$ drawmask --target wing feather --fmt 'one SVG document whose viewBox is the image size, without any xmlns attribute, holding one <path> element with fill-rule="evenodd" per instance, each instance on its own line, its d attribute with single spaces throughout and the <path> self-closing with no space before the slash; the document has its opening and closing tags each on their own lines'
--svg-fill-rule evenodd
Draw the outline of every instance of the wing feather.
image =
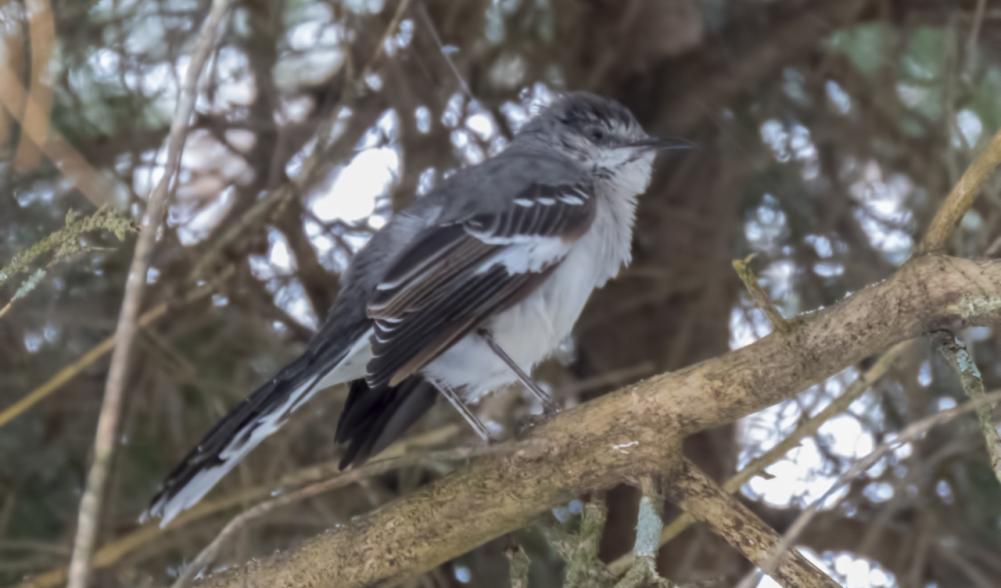
<svg viewBox="0 0 1001 588">
<path fill-rule="evenodd" d="M 428 229 L 390 266 L 368 307 L 368 315 L 374 320 L 373 356 L 367 367 L 366 381 L 372 389 L 397 385 L 418 371 L 485 320 L 531 292 L 566 256 L 572 243 L 586 231 L 594 217 L 595 203 L 588 186 L 572 184 L 544 185 L 535 184 L 517 196 L 500 212 L 482 213 Z"/>
</svg>

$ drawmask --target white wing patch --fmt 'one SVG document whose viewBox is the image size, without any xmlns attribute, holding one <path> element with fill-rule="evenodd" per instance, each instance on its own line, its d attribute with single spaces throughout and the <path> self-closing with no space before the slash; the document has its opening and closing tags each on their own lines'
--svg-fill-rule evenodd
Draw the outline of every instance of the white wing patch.
<svg viewBox="0 0 1001 588">
<path fill-rule="evenodd" d="M 525 208 L 530 208 L 534 206 L 543 206 L 548 207 L 560 202 L 566 205 L 575 206 L 584 205 L 587 201 L 586 196 L 576 191 L 554 197 L 548 196 L 541 196 L 530 198 L 519 197 L 514 199 L 513 203 L 517 206 Z"/>
<path fill-rule="evenodd" d="M 566 256 L 570 249 L 570 244 L 558 237 L 548 237 L 518 235 L 508 238 L 493 238 L 487 243 L 508 244 L 504 249 L 492 255 L 479 265 L 475 273 L 480 274 L 485 273 L 498 264 L 503 265 L 509 274 L 536 273 L 547 267 Z"/>
<path fill-rule="evenodd" d="M 557 237 L 528 234 L 492 235 L 486 227 L 469 227 L 466 232 L 487 244 L 507 246 L 502 250 L 492 255 L 479 265 L 475 273 L 482 274 L 499 264 L 504 266 L 510 274 L 537 272 L 566 256 L 571 246 L 561 238 Z M 588 204 L 588 197 L 575 188 L 570 191 L 556 196 L 539 196 L 531 198 L 520 197 L 513 200 L 515 206 L 524 208 L 539 207 L 550 207 L 558 204 L 575 207 Z M 391 331 L 392 327 L 384 325 L 384 330 Z"/>
</svg>

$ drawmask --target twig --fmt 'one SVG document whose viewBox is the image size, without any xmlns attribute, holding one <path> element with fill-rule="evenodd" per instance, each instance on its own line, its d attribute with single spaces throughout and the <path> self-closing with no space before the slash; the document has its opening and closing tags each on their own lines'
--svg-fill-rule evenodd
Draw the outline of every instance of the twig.
<svg viewBox="0 0 1001 588">
<path fill-rule="evenodd" d="M 509 563 L 509 568 L 510 584 L 511 588 L 529 588 L 529 575 L 531 562 L 521 545 L 514 541 L 505 549 L 505 555 Z"/>
<path fill-rule="evenodd" d="M 61 388 L 80 373 L 110 352 L 115 346 L 115 335 L 110 335 L 71 363 L 62 368 L 47 380 L 20 399 L 0 412 L 0 429 L 4 426 Z M 235 268 L 229 267 L 221 272 L 212 283 L 202 285 L 189 292 L 177 303 L 163 302 L 144 312 L 139 318 L 137 322 L 139 328 L 144 328 L 166 315 L 168 310 L 174 305 L 191 303 L 211 294 L 218 286 L 218 282 L 226 281 L 232 274 Z"/>
<path fill-rule="evenodd" d="M 971 400 L 977 400 L 983 398 L 986 394 L 982 376 L 972 356 L 965 345 L 951 333 L 946 331 L 938 331 L 934 337 L 934 341 L 939 350 L 958 375 L 963 389 Z M 984 439 L 992 470 L 996 478 L 1001 482 L 1001 438 L 993 422 L 992 415 L 993 404 L 985 404 L 977 407 L 976 412 Z"/>
<path fill-rule="evenodd" d="M 615 588 L 638 588 L 653 587 L 670 588 L 673 584 L 658 575 L 656 567 L 656 556 L 660 546 L 659 538 L 663 527 L 662 511 L 663 499 L 657 485 L 657 481 L 650 477 L 646 477 L 641 482 L 641 495 L 637 517 L 636 532 L 632 553 L 634 557 L 630 568 L 620 581 L 616 583 Z"/>
<path fill-rule="evenodd" d="M 363 67 L 361 72 L 355 82 L 364 83 L 367 76 L 370 75 L 374 68 L 383 55 L 385 48 L 390 36 L 396 31 L 404 15 L 409 8 L 412 0 L 401 0 L 398 5 L 397 8 L 378 43 L 373 54 Z"/>
<path fill-rule="evenodd" d="M 908 557 L 911 559 L 903 585 L 908 586 L 922 586 L 926 571 L 926 567 L 929 548 L 932 542 L 932 536 L 934 532 L 929 510 L 922 510 L 917 515 L 916 534 L 915 541 Z"/>
<path fill-rule="evenodd" d="M 839 588 L 838 584 L 793 548 L 775 552 L 775 547 L 781 543 L 779 535 L 744 505 L 732 497 L 687 460 L 682 460 L 676 472 L 672 472 L 667 490 L 671 499 L 700 521 L 704 522 L 749 560 L 785 586 L 794 586 L 802 588 Z"/>
<path fill-rule="evenodd" d="M 767 316 L 773 327 L 781 333 L 786 334 L 790 332 L 791 326 L 780 314 L 769 296 L 760 286 L 757 282 L 757 278 L 750 268 L 750 263 L 757 254 L 752 254 L 742 259 L 736 259 L 732 261 L 732 266 L 747 290 L 753 301 Z"/>
<path fill-rule="evenodd" d="M 126 190 L 113 176 L 98 171 L 55 129 L 48 125 L 45 116 L 49 109 L 50 95 L 41 79 L 43 72 L 46 49 L 36 52 L 36 45 L 46 46 L 45 38 L 50 24 L 45 21 L 51 18 L 51 10 L 37 2 L 31 2 L 28 9 L 40 12 L 28 22 L 33 51 L 32 92 L 26 90 L 19 77 L 6 61 L 0 60 L 0 105 L 8 111 L 11 117 L 21 123 L 22 137 L 31 141 L 52 161 L 63 175 L 73 181 L 79 191 L 96 207 L 103 206 L 111 200 L 109 196 Z M 18 153 L 22 162 L 31 163 L 31 157 L 27 155 L 27 144 L 22 140 Z"/>
<path fill-rule="evenodd" d="M 995 169 L 1001 162 L 1001 131 L 1000 129 L 965 171 L 933 218 L 925 235 L 915 252 L 916 255 L 931 253 L 944 249 L 949 238 L 957 225 L 979 195 L 983 186 Z"/>
<path fill-rule="evenodd" d="M 0 308 L 0 319 L 7 315 L 13 307 L 16 302 L 24 298 L 39 285 L 47 274 L 47 270 L 40 268 L 34 271 L 18 288 L 6 304 Z"/>
<path fill-rule="evenodd" d="M 592 499 L 584 503 L 576 533 L 570 532 L 560 519 L 558 524 L 543 524 L 538 526 L 548 543 L 565 562 L 564 581 L 565 586 L 576 586 L 582 588 L 600 588 L 609 585 L 615 580 L 606 570 L 598 558 L 600 543 L 604 530 L 607 517 L 607 511 L 603 496 L 592 496 Z"/>
<path fill-rule="evenodd" d="M 105 229 L 113 234 L 122 242 L 128 233 L 136 230 L 135 226 L 126 218 L 118 214 L 109 208 L 102 208 L 90 216 L 80 217 L 71 210 L 66 215 L 64 227 L 51 233 L 41 240 L 15 255 L 7 264 L 0 268 L 0 285 L 18 275 L 30 272 L 45 264 L 40 261 L 45 258 L 47 264 L 56 263 L 81 250 L 78 240 L 85 234 Z"/>
<path fill-rule="evenodd" d="M 94 454 L 79 512 L 77 528 L 69 571 L 68 588 L 85 588 L 88 581 L 100 515 L 101 502 L 110 468 L 124 393 L 132 343 L 138 329 L 137 321 L 148 269 L 158 230 L 165 212 L 170 194 L 174 188 L 189 124 L 197 98 L 198 82 L 205 64 L 222 36 L 231 0 L 214 0 L 201 30 L 180 90 L 179 100 L 170 128 L 164 174 L 149 196 L 140 233 L 127 278 L 123 300 L 115 335 L 116 344 L 112 356 L 95 437 Z"/>
<path fill-rule="evenodd" d="M 856 462 L 830 486 L 826 492 L 801 513 L 788 529 L 770 559 L 774 559 L 790 548 L 816 515 L 823 503 L 840 487 L 861 475 L 885 455 L 905 443 L 913 440 L 935 427 L 949 421 L 958 416 L 988 405 L 1001 399 L 1001 390 L 967 402 L 962 405 L 935 414 L 915 422 L 905 428 L 893 439 L 879 445 L 875 450 Z"/>
<path fill-rule="evenodd" d="M 31 53 L 30 89 L 24 105 L 23 117 L 21 123 L 24 134 L 33 137 L 46 137 L 49 129 L 49 113 L 52 103 L 52 89 L 48 81 L 48 67 L 55 39 L 55 26 L 53 13 L 48 0 L 28 0 L 25 5 L 28 16 L 28 24 Z M 19 141 L 14 158 L 15 170 L 24 171 L 35 169 L 40 162 L 40 151 L 31 139 Z"/>
<path fill-rule="evenodd" d="M 571 381 L 560 386 L 560 394 L 566 397 L 574 397 L 587 392 L 621 386 L 626 383 L 636 381 L 641 378 L 651 375 L 655 372 L 655 363 L 649 359 L 637 364 L 617 369 L 609 370 L 596 375 Z"/>
<path fill-rule="evenodd" d="M 1000 235 L 985 249 L 984 254 L 987 257 L 996 257 L 1001 251 L 1001 235 Z"/>
<path fill-rule="evenodd" d="M 126 218 L 118 214 L 108 207 L 103 207 L 90 216 L 80 218 L 72 210 L 67 213 L 64 227 L 55 231 L 36 243 L 14 256 L 8 264 L 0 268 L 0 285 L 21 274 L 30 272 L 29 277 L 23 281 L 9 301 L 0 310 L 0 320 L 10 311 L 16 302 L 24 298 L 39 285 L 52 267 L 78 253 L 95 249 L 80 243 L 80 239 L 84 234 L 100 230 L 111 231 L 120 241 L 124 241 L 127 233 L 135 231 L 136 227 Z"/>
<path fill-rule="evenodd" d="M 437 48 L 439 53 L 456 79 L 460 88 L 467 99 L 475 100 L 472 92 L 468 84 L 457 68 L 451 57 L 446 50 L 435 26 L 431 18 L 423 1 L 419 1 L 417 7 L 418 14 L 423 22 Z"/>
<path fill-rule="evenodd" d="M 985 15 L 987 0 L 977 0 L 977 4 L 974 11 L 972 27 L 967 41 L 965 61 L 967 66 L 967 71 L 972 71 L 974 68 L 973 63 Z"/>
<path fill-rule="evenodd" d="M 324 148 L 342 121 L 341 115 L 351 96 L 364 87 L 365 78 L 373 72 L 376 65 L 384 54 L 386 45 L 391 35 L 398 27 L 412 0 L 401 0 L 394 14 L 375 47 L 373 53 L 358 75 L 345 85 L 338 102 L 331 110 L 330 115 L 317 131 L 314 148 L 301 164 L 299 173 L 267 196 L 256 202 L 246 214 L 242 215 L 240 221 L 225 229 L 220 238 L 209 244 L 205 253 L 191 272 L 191 278 L 196 279 L 210 274 L 210 269 L 218 258 L 222 256 L 226 246 L 247 233 L 249 227 L 267 218 L 271 212 L 283 208 L 292 198 L 297 197 L 318 171 L 321 163 L 330 161 L 332 155 Z"/>
<path fill-rule="evenodd" d="M 505 452 L 513 449 L 511 445 L 482 445 L 473 447 L 462 447 L 425 453 L 421 452 L 370 462 L 359 468 L 342 472 L 329 479 L 308 485 L 297 490 L 260 503 L 234 517 L 195 558 L 173 584 L 171 588 L 183 588 L 189 585 L 192 579 L 214 561 L 223 545 L 238 532 L 254 521 L 282 507 L 376 476 L 405 467 L 430 462 L 448 462 L 465 460 L 478 456 Z"/>
</svg>

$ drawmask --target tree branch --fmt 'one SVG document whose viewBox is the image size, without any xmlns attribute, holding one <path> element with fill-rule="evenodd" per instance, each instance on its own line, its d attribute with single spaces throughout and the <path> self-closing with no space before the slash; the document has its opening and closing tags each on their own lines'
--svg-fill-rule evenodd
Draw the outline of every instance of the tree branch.
<svg viewBox="0 0 1001 588">
<path fill-rule="evenodd" d="M 209 579 L 206 585 L 215 587 L 260 586 L 336 586 L 340 588 L 367 585 L 383 579 L 420 573 L 523 525 L 546 509 L 579 494 L 608 487 L 625 479 L 654 474 L 679 457 L 680 440 L 692 433 L 729 422 L 773 404 L 897 342 L 936 329 L 991 323 L 1001 318 L 1001 262 L 968 260 L 930 255 L 909 262 L 892 277 L 860 291 L 836 305 L 803 317 L 787 336 L 777 332 L 743 348 L 673 373 L 662 374 L 569 410 L 531 432 L 510 451 L 477 459 L 469 466 L 385 507 L 308 541 L 291 551 L 238 566 Z"/>
<path fill-rule="evenodd" d="M 68 588 L 85 588 L 88 582 L 99 523 L 101 503 L 117 439 L 116 433 L 124 395 L 131 345 L 138 330 L 138 320 L 147 273 L 161 222 L 181 164 L 181 157 L 196 99 L 198 82 L 205 64 L 222 35 L 230 4 L 229 0 L 215 0 L 200 32 L 198 43 L 189 63 L 168 137 L 166 166 L 162 177 L 149 196 L 140 233 L 130 266 L 115 336 L 116 345 L 112 356 L 95 437 L 93 462 L 88 473 L 85 490 L 79 508 L 78 523 L 69 570 Z"/>
<path fill-rule="evenodd" d="M 641 495 L 637 516 L 634 545 L 632 551 L 634 557 L 632 566 L 614 588 L 657 587 L 669 588 L 673 585 L 667 580 L 659 576 L 656 567 L 656 558 L 660 545 L 660 535 L 663 528 L 663 499 L 660 489 L 661 478 L 647 477 L 640 481 Z"/>
<path fill-rule="evenodd" d="M 942 354 L 956 372 L 959 377 L 962 388 L 970 398 L 976 400 L 982 398 L 986 395 L 983 378 L 971 353 L 963 343 L 950 332 L 942 331 L 936 335 L 935 342 Z M 1001 482 L 1001 437 L 993 421 L 992 412 L 995 404 L 986 404 L 977 407 L 977 415 L 981 428 L 990 462 L 991 468 L 996 478 Z"/>
<path fill-rule="evenodd" d="M 998 130 L 987 145 L 965 171 L 948 196 L 944 204 L 938 210 L 917 249 L 917 254 L 942 251 L 954 230 L 979 195 L 984 184 L 1001 162 L 1001 130 Z"/>
<path fill-rule="evenodd" d="M 758 283 L 757 277 L 749 266 L 756 254 L 751 254 L 745 258 L 732 260 L 732 266 L 745 287 L 754 304 L 765 313 L 773 328 L 785 334 L 789 333 L 791 326 L 778 310 L 768 294 Z"/>
<path fill-rule="evenodd" d="M 772 557 L 772 551 L 780 542 L 781 537 L 748 508 L 730 495 L 687 460 L 683 460 L 678 472 L 672 479 L 670 498 L 692 516 L 705 523 L 749 560 L 755 563 L 767 574 L 786 586 L 809 588 L 838 588 L 839 585 L 793 548 L 784 551 L 777 557 Z"/>
</svg>

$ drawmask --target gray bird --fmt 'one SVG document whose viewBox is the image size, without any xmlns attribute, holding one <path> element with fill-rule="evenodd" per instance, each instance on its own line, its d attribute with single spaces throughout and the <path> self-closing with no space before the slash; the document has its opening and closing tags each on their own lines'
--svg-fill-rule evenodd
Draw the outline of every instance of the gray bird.
<svg viewBox="0 0 1001 588">
<path fill-rule="evenodd" d="M 687 147 L 686 143 L 653 138 L 643 130 L 629 110 L 615 101 L 584 93 L 568 93 L 526 124 L 501 154 L 458 172 L 390 220 L 354 258 L 329 315 L 302 355 L 289 364 L 215 425 L 167 478 L 143 517 L 160 517 L 162 526 L 198 501 L 253 448 L 274 432 L 319 389 L 350 382 L 349 394 L 337 427 L 336 440 L 347 445 L 340 467 L 361 462 L 390 444 L 431 407 L 440 392 L 483 437 L 487 431 L 467 406 L 493 390 L 520 380 L 551 409 L 551 399 L 526 375 L 568 336 L 590 295 L 630 262 L 636 199 L 648 186 L 657 150 Z"/>
</svg>

